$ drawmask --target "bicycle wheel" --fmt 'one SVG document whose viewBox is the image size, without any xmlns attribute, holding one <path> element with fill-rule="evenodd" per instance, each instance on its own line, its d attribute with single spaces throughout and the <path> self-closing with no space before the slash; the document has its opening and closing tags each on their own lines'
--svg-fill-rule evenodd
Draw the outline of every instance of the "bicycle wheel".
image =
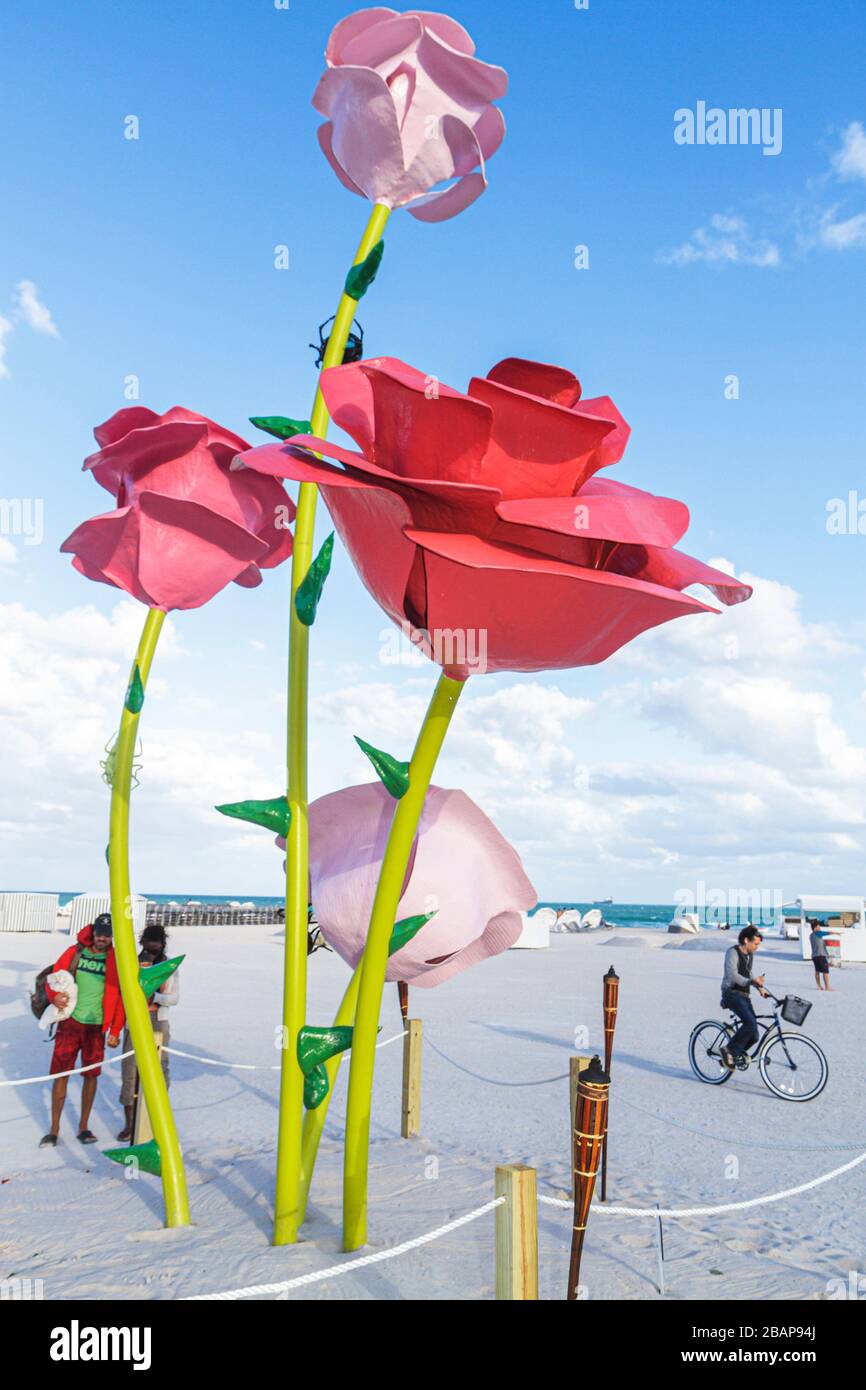
<svg viewBox="0 0 866 1390">
<path fill-rule="evenodd" d="M 692 1032 L 689 1043 L 689 1059 L 692 1070 L 698 1079 L 706 1084 L 719 1085 L 729 1080 L 732 1073 L 721 1059 L 721 1047 L 729 1043 L 732 1031 L 721 1022 L 708 1020 L 698 1024 Z"/>
<path fill-rule="evenodd" d="M 802 1103 L 813 1099 L 821 1093 L 826 1085 L 829 1073 L 827 1059 L 818 1045 L 809 1038 L 799 1033 L 785 1032 L 772 1037 L 759 1055 L 759 1071 L 766 1085 L 773 1093 L 783 1099 Z"/>
</svg>

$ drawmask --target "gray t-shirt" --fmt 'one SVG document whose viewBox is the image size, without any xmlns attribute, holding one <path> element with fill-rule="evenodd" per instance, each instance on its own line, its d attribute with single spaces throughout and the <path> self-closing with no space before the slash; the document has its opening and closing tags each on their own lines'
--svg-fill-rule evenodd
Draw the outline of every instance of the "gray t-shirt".
<svg viewBox="0 0 866 1390">
<path fill-rule="evenodd" d="M 810 943 L 812 959 L 828 956 L 826 941 L 819 931 L 813 930 L 810 934 Z"/>
</svg>

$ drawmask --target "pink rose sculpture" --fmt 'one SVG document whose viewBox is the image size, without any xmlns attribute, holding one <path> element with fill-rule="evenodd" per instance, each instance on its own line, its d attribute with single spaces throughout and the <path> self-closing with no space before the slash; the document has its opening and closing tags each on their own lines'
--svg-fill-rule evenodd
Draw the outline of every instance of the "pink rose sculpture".
<svg viewBox="0 0 866 1390">
<path fill-rule="evenodd" d="M 431 786 L 425 801 L 399 907 L 398 921 L 437 910 L 435 914 L 406 945 L 390 958 L 385 979 L 406 981 L 424 988 L 432 988 L 473 965 L 514 945 L 522 930 L 521 912 L 536 905 L 537 895 L 516 852 L 477 805 L 464 792 Z M 310 894 L 323 937 L 353 969 L 363 953 L 379 872 L 394 811 L 394 800 L 380 783 L 353 786 L 321 797 L 310 806 Z"/>
<path fill-rule="evenodd" d="M 401 13 L 385 7 L 374 7 L 351 14 L 333 29 L 326 50 L 327 69 L 314 93 L 313 106 L 327 119 L 318 132 L 322 149 L 341 181 L 353 192 L 393 209 L 405 206 L 414 217 L 434 223 L 455 216 L 479 197 L 486 187 L 485 163 L 500 146 L 506 129 L 503 115 L 492 103 L 507 91 L 508 79 L 504 70 L 477 60 L 472 39 L 459 23 L 444 15 L 416 9 Z M 435 192 L 436 185 L 453 178 L 458 181 Z"/>
<path fill-rule="evenodd" d="M 599 663 L 647 629 L 688 614 L 716 611 L 683 590 L 703 584 L 725 605 L 750 597 L 750 586 L 674 548 L 690 522 L 686 505 L 598 475 L 621 458 L 631 431 L 610 397 L 583 398 L 579 380 L 564 368 L 510 357 L 471 382 L 465 395 L 396 359 L 375 358 L 325 371 L 321 386 L 333 421 L 356 441 L 357 451 L 316 437 L 296 435 L 290 445 L 268 444 L 240 457 L 236 466 L 317 485 L 364 584 L 390 618 L 430 657 L 455 679 L 486 671 L 533 672 Z"/>
<path fill-rule="evenodd" d="M 161 416 L 143 406 L 121 410 L 93 432 L 100 447 L 83 465 L 116 500 L 116 509 L 82 523 L 60 547 L 74 556 L 73 566 L 88 578 L 120 588 L 148 606 L 165 611 L 200 607 L 232 581 L 249 588 L 261 583 L 260 570 L 281 564 L 293 551 L 290 525 L 296 510 L 281 482 L 247 471 L 232 471 L 231 463 L 238 453 L 250 447 L 243 439 L 197 413 L 176 406 Z"/>
</svg>

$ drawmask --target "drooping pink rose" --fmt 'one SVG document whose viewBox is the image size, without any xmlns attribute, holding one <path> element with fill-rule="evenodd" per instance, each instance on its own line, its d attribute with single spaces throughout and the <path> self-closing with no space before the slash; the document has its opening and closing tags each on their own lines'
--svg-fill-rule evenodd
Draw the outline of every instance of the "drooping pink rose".
<svg viewBox="0 0 866 1390">
<path fill-rule="evenodd" d="M 424 805 L 398 911 L 398 921 L 437 910 L 410 942 L 389 958 L 386 980 L 404 980 L 428 989 L 514 944 L 522 931 L 521 911 L 532 908 L 538 899 L 516 852 L 479 807 L 462 791 L 430 786 Z M 354 968 L 360 958 L 365 942 L 380 868 L 394 811 L 394 800 L 380 783 L 349 787 L 321 797 L 310 806 L 310 894 L 323 935 L 336 952 Z"/>
<path fill-rule="evenodd" d="M 340 179 L 350 190 L 393 209 L 404 206 L 416 218 L 433 222 L 453 217 L 480 196 L 487 186 L 484 165 L 500 146 L 505 132 L 504 117 L 492 103 L 506 93 L 509 78 L 503 69 L 478 61 L 471 37 L 457 22 L 445 15 L 418 10 L 401 13 L 383 6 L 354 12 L 333 29 L 326 50 L 327 70 L 314 93 L 313 106 L 328 120 L 319 129 L 320 146 Z M 434 186 L 453 178 L 458 182 L 436 192 Z"/>
<path fill-rule="evenodd" d="M 505 359 L 461 393 L 393 358 L 375 358 L 325 371 L 321 386 L 332 418 L 359 446 L 355 451 L 316 437 L 296 435 L 290 445 L 264 445 L 240 457 L 236 465 L 294 481 L 316 482 L 362 580 L 386 613 L 424 653 L 455 677 L 498 670 L 530 672 L 599 663 L 647 629 L 688 614 L 716 611 L 683 590 L 703 584 L 725 605 L 750 597 L 750 586 L 674 548 L 690 522 L 686 505 L 600 476 L 600 471 L 621 459 L 630 429 L 609 397 L 583 398 L 579 380 L 564 368 L 515 358 Z"/>
<path fill-rule="evenodd" d="M 232 581 L 249 588 L 261 583 L 260 569 L 277 566 L 293 553 L 290 524 L 296 511 L 282 484 L 271 478 L 230 469 L 233 457 L 250 447 L 243 439 L 195 412 L 176 406 L 161 416 L 143 406 L 121 410 L 93 432 L 100 448 L 83 465 L 116 500 L 116 509 L 82 523 L 60 548 L 74 556 L 73 566 L 86 577 L 121 588 L 146 605 L 166 611 L 200 607 Z"/>
</svg>

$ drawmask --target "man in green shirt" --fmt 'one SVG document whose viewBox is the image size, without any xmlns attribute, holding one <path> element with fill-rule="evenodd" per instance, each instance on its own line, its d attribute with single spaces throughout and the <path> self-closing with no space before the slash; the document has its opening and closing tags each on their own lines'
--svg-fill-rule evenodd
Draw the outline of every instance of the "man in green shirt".
<svg viewBox="0 0 866 1390">
<path fill-rule="evenodd" d="M 82 1144 L 96 1143 L 96 1136 L 88 1127 L 107 1035 L 108 1047 L 117 1047 L 124 1020 L 124 1012 L 114 956 L 112 922 L 109 914 L 103 914 L 78 934 L 77 944 L 68 948 L 54 965 L 54 972 L 67 971 L 75 977 L 77 996 L 72 1015 L 58 1023 L 50 1072 L 58 1075 L 52 1088 L 51 1129 L 41 1140 L 40 1147 L 55 1147 L 68 1086 L 68 1072 L 75 1070 L 79 1052 L 83 1071 L 81 1116 L 78 1138 Z M 48 999 L 62 1010 L 69 1004 L 68 996 L 45 985 Z"/>
</svg>

